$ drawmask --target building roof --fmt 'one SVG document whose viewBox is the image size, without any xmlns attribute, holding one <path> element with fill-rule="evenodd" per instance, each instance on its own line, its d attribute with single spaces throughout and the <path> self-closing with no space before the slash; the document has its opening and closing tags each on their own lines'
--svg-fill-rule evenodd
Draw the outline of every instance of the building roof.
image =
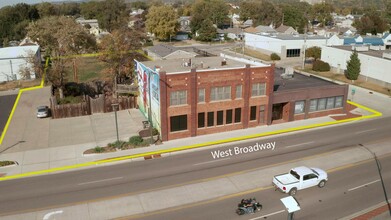
<svg viewBox="0 0 391 220">
<path fill-rule="evenodd" d="M 280 33 L 278 34 L 266 35 L 262 35 L 262 36 L 279 39 L 282 40 L 302 40 L 306 39 L 307 41 L 310 40 L 328 39 L 328 37 L 318 35 L 314 35 L 296 34 L 284 34 Z"/>
<path fill-rule="evenodd" d="M 280 76 L 285 72 L 282 68 L 275 68 L 274 87 L 274 92 L 278 93 L 279 92 L 284 92 L 290 90 L 301 89 L 317 87 L 325 86 L 336 85 L 335 83 L 316 77 L 312 76 L 308 76 L 295 72 L 293 77 L 288 79 L 284 79 Z"/>
<path fill-rule="evenodd" d="M 234 27 L 234 28 L 221 29 L 217 29 L 217 33 L 224 33 L 225 35 L 225 33 L 229 34 L 227 33 L 241 34 L 243 32 L 241 28 Z"/>
<path fill-rule="evenodd" d="M 257 32 L 272 33 L 276 33 L 277 31 L 271 27 L 270 26 L 266 26 L 260 25 L 255 28 L 259 31 Z"/>
<path fill-rule="evenodd" d="M 147 51 L 153 52 L 154 53 L 160 56 L 160 57 L 164 57 L 178 50 L 180 50 L 179 49 L 173 46 L 166 44 L 159 44 L 151 47 L 147 48 Z"/>
<path fill-rule="evenodd" d="M 384 45 L 383 39 L 378 37 L 363 37 L 363 44 L 370 44 L 375 46 Z"/>
<path fill-rule="evenodd" d="M 275 29 L 277 32 L 281 32 L 282 33 L 286 31 L 290 28 L 293 28 L 290 26 L 286 26 L 282 24 L 277 28 Z"/>
<path fill-rule="evenodd" d="M 29 53 L 31 53 L 31 50 L 34 54 L 39 50 L 39 46 L 35 45 L 31 45 L 27 46 L 20 46 L 10 47 L 0 48 L 0 59 L 10 59 L 19 58 L 24 58 L 28 57 Z"/>
<path fill-rule="evenodd" d="M 373 50 L 369 49 L 368 51 L 357 51 L 358 54 L 363 54 L 369 56 L 380 58 L 383 58 L 383 53 L 388 52 L 388 50 Z M 345 45 L 341 46 L 333 46 L 331 47 L 336 48 L 344 50 L 353 52 L 352 47 L 351 45 Z M 390 62 L 389 59 L 388 61 Z"/>
<path fill-rule="evenodd" d="M 236 60 L 228 58 L 218 57 L 195 57 L 191 59 L 180 59 L 160 60 L 141 62 L 146 66 L 153 70 L 154 69 L 158 68 L 163 71 L 166 71 L 167 74 L 173 74 L 178 73 L 189 72 L 193 68 L 197 69 L 197 71 L 208 70 L 208 71 L 213 70 L 228 69 L 237 68 L 241 68 L 245 67 L 246 63 Z M 250 66 L 255 67 L 260 67 L 263 65 L 254 64 L 250 64 Z M 191 60 L 191 66 L 186 66 L 186 64 Z M 225 59 L 225 65 L 222 65 L 222 63 Z M 271 66 L 265 64 L 262 66 Z"/>
<path fill-rule="evenodd" d="M 256 29 L 257 28 L 252 27 L 247 27 L 249 28 L 245 28 L 244 31 L 248 33 L 252 33 L 255 34 L 260 32 Z"/>
</svg>

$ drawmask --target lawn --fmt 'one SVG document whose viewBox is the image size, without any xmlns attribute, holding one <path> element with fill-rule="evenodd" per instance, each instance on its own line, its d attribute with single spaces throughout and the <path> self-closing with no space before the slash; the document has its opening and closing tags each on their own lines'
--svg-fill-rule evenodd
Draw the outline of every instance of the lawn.
<svg viewBox="0 0 391 220">
<path fill-rule="evenodd" d="M 101 61 L 96 57 L 79 57 L 76 61 L 77 71 L 77 75 L 79 83 L 91 81 L 98 79 L 103 79 L 107 76 L 101 71 L 106 68 L 106 64 Z M 69 82 L 76 82 L 76 80 L 74 77 L 73 64 L 74 63 L 70 62 L 67 69 L 67 75 L 66 77 Z"/>
</svg>

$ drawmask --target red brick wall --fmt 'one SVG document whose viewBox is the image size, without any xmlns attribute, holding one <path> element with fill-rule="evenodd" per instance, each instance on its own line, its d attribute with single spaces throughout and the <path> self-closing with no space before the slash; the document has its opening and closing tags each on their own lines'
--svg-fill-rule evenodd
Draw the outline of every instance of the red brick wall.
<svg viewBox="0 0 391 220">
<path fill-rule="evenodd" d="M 167 74 L 165 81 L 160 83 L 162 92 L 166 90 L 165 94 L 161 93 L 161 100 L 167 100 L 164 106 L 161 103 L 161 116 L 163 125 L 163 117 L 165 117 L 166 124 L 166 135 L 162 134 L 163 141 L 168 140 L 193 136 L 220 132 L 252 127 L 259 125 L 259 105 L 265 105 L 265 115 L 268 116 L 269 112 L 270 95 L 273 91 L 274 75 L 274 66 L 268 67 L 257 67 L 251 68 L 248 66 L 243 68 L 224 70 L 214 70 L 200 71 L 192 70 L 193 72 L 178 74 Z M 232 100 L 210 102 L 210 92 L 212 87 L 226 86 L 231 85 L 231 96 Z M 170 116 L 184 115 L 188 115 L 188 131 L 170 132 Z M 178 91 L 181 90 L 187 90 L 187 105 L 175 106 L 170 106 L 169 100 L 171 91 Z M 241 123 L 225 124 L 225 110 L 230 109 L 234 110 L 236 108 L 242 108 Z M 266 96 L 251 98 L 252 83 L 266 82 Z M 205 112 L 205 128 L 198 128 L 198 121 L 197 117 L 199 112 Z M 250 106 L 257 106 L 257 120 L 249 122 Z M 214 123 L 213 127 L 207 127 L 207 112 L 215 112 Z M 217 117 L 216 112 L 220 110 L 224 110 L 224 121 L 223 125 L 216 125 Z M 198 103 L 198 88 L 205 88 L 205 103 Z M 242 85 L 242 98 L 236 99 L 236 85 Z M 163 85 L 166 89 L 162 89 Z"/>
</svg>

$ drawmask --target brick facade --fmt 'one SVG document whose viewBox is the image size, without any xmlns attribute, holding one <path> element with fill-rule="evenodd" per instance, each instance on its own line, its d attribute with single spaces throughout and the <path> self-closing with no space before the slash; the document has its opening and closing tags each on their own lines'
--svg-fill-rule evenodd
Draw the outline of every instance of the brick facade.
<svg viewBox="0 0 391 220">
<path fill-rule="evenodd" d="M 193 69 L 189 72 L 170 74 L 164 72 L 160 72 L 161 127 L 161 133 L 163 141 L 206 134 L 216 133 L 268 124 L 271 112 L 269 107 L 271 102 L 271 96 L 273 92 L 274 72 L 274 65 L 265 67 L 254 67 L 247 65 L 242 68 L 236 68 L 209 70 L 199 70 Z M 221 87 L 224 86 L 231 86 L 231 99 L 227 100 L 211 101 L 211 89 L 214 87 Z M 170 118 L 179 115 L 187 115 L 187 130 L 171 132 Z M 183 91 L 187 91 L 187 104 L 184 105 L 170 106 L 170 95 L 172 91 Z M 252 85 L 256 83 L 266 83 L 266 89 L 264 96 L 251 97 Z M 205 113 L 204 127 L 198 129 L 198 113 Z M 205 89 L 205 102 L 198 102 L 198 89 Z M 235 108 L 241 108 L 241 118 L 240 122 L 235 123 Z M 256 120 L 250 120 L 250 116 L 251 106 L 255 106 L 256 110 Z M 236 86 L 242 85 L 242 98 L 236 98 Z M 212 114 L 214 119 L 212 126 L 208 126 L 208 113 Z M 227 113 L 232 109 L 232 123 L 227 123 Z M 223 115 L 222 119 L 222 124 L 218 126 L 218 112 Z M 260 106 L 264 106 L 263 115 L 264 119 L 260 119 Z"/>
</svg>

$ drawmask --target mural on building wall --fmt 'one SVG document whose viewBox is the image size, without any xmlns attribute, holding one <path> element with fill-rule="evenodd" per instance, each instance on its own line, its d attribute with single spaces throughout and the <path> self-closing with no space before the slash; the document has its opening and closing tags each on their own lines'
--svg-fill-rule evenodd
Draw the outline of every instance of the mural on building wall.
<svg viewBox="0 0 391 220">
<path fill-rule="evenodd" d="M 158 72 L 147 67 L 143 64 L 135 60 L 136 64 L 135 64 L 139 89 L 139 93 L 138 102 L 140 111 L 144 114 L 147 119 L 148 117 L 148 113 L 149 109 L 151 109 L 152 121 L 153 127 L 154 127 L 161 132 L 160 119 L 160 91 L 159 84 L 160 78 Z M 150 99 L 151 96 L 151 101 Z M 150 107 L 151 104 L 151 108 Z"/>
</svg>

